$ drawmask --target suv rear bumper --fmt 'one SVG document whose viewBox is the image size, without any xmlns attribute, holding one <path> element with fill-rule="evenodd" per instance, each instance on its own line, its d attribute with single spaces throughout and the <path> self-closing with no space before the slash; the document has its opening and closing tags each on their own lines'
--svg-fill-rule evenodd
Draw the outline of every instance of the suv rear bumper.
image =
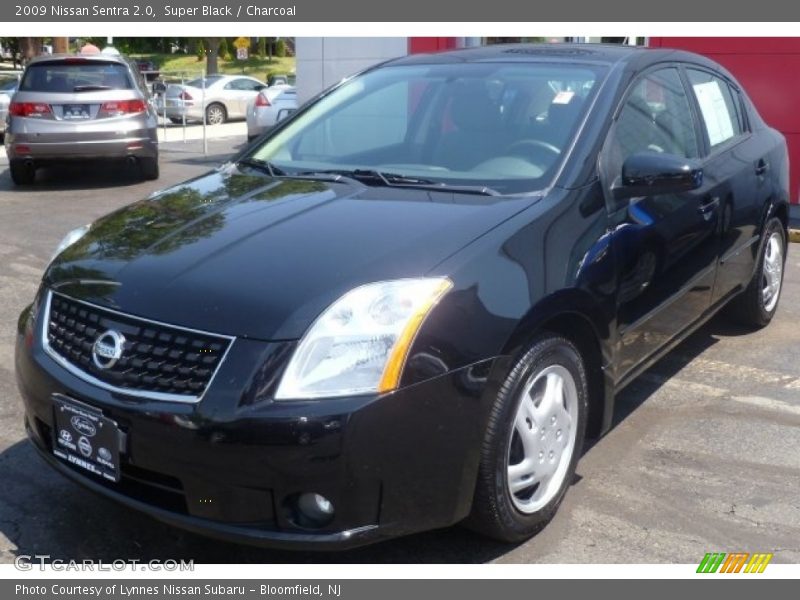
<svg viewBox="0 0 800 600">
<path fill-rule="evenodd" d="M 145 157 L 154 158 L 158 156 L 158 142 L 150 137 L 128 137 L 110 140 L 105 139 L 97 140 L 68 140 L 53 142 L 39 142 L 26 139 L 32 136 L 14 135 L 9 133 L 5 144 L 9 160 L 49 160 L 118 159 L 122 159 L 130 156 L 140 158 Z"/>
</svg>

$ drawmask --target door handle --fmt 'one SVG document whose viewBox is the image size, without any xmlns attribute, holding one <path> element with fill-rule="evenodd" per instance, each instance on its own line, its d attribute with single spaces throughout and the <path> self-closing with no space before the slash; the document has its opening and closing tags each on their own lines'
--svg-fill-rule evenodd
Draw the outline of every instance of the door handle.
<svg viewBox="0 0 800 600">
<path fill-rule="evenodd" d="M 758 176 L 762 176 L 769 170 L 769 165 L 763 158 L 758 160 L 755 167 L 755 174 Z"/>
<path fill-rule="evenodd" d="M 706 197 L 703 202 L 698 208 L 698 212 L 704 213 L 709 212 L 716 208 L 719 204 L 719 197 L 716 196 L 712 197 Z"/>
<path fill-rule="evenodd" d="M 708 221 L 711 217 L 713 212 L 719 205 L 719 197 L 706 197 L 702 203 L 698 207 L 698 212 Z"/>
</svg>

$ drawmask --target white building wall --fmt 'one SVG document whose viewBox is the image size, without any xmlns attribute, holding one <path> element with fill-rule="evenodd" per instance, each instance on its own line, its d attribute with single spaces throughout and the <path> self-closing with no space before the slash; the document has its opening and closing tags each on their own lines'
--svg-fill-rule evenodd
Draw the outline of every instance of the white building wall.
<svg viewBox="0 0 800 600">
<path fill-rule="evenodd" d="M 389 38 L 383 37 L 348 38 L 344 37 L 297 37 L 295 41 L 296 53 L 296 83 L 299 102 L 304 102 L 342 79 L 379 62 L 408 54 L 408 37 Z"/>
</svg>

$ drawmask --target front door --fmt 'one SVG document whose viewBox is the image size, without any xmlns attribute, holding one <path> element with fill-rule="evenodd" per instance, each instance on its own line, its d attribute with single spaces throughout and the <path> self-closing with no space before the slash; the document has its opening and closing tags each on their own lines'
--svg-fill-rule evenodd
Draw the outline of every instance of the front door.
<svg viewBox="0 0 800 600">
<path fill-rule="evenodd" d="M 703 315 L 710 307 L 718 247 L 719 200 L 705 182 L 701 188 L 689 192 L 638 197 L 622 201 L 610 200 L 611 243 L 615 258 L 617 285 L 618 380 Z M 662 152 L 686 158 L 696 158 L 702 154 L 702 144 L 693 110 L 679 70 L 672 66 L 648 72 L 634 83 L 613 126 L 601 160 L 607 190 L 619 185 L 622 165 L 627 157 L 637 152 Z"/>
</svg>

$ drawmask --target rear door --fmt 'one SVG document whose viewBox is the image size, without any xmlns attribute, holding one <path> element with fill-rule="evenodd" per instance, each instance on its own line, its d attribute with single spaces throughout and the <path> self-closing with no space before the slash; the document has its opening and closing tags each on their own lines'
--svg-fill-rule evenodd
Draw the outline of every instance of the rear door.
<svg viewBox="0 0 800 600">
<path fill-rule="evenodd" d="M 701 129 L 708 151 L 704 166 L 704 174 L 708 183 L 713 185 L 713 195 L 720 200 L 720 251 L 718 271 L 714 287 L 712 302 L 721 302 L 748 282 L 755 266 L 758 237 L 757 225 L 760 221 L 760 211 L 767 201 L 771 188 L 768 176 L 770 168 L 767 146 L 758 142 L 751 131 L 738 88 L 718 73 L 704 68 L 686 65 L 685 72 L 700 119 Z"/>
<path fill-rule="evenodd" d="M 618 286 L 617 297 L 618 379 L 644 361 L 703 315 L 710 305 L 718 248 L 718 202 L 705 182 L 701 188 L 690 192 L 637 197 L 621 201 L 610 199 L 609 215 Z M 649 70 L 634 81 L 616 117 L 601 157 L 604 185 L 608 191 L 619 185 L 623 162 L 632 154 L 642 152 L 661 152 L 689 159 L 698 159 L 705 152 L 694 108 L 677 65 Z"/>
<path fill-rule="evenodd" d="M 224 87 L 224 95 L 229 116 L 234 117 L 245 117 L 248 103 L 255 98 L 259 86 L 263 87 L 265 85 L 253 79 L 245 78 L 236 78 L 227 83 Z"/>
</svg>

